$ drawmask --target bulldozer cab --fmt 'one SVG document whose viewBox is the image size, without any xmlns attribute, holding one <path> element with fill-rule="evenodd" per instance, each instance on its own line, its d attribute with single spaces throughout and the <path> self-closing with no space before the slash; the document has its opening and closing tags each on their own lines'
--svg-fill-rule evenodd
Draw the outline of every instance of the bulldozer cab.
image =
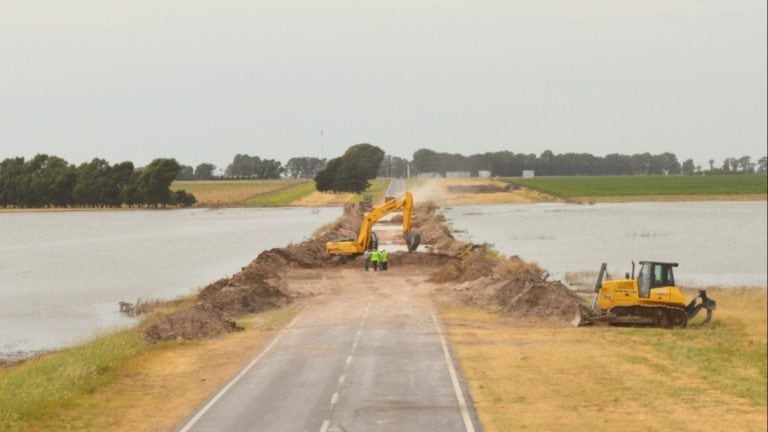
<svg viewBox="0 0 768 432">
<path fill-rule="evenodd" d="M 679 265 L 676 263 L 669 263 L 642 261 L 640 263 L 641 267 L 637 277 L 638 283 L 639 296 L 645 298 L 649 297 L 651 288 L 675 286 L 673 268 Z"/>
</svg>

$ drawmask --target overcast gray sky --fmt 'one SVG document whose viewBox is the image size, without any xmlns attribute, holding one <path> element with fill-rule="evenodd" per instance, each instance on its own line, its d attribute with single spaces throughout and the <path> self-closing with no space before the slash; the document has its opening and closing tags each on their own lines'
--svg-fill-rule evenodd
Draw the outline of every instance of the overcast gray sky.
<svg viewBox="0 0 768 432">
<path fill-rule="evenodd" d="M 502 150 L 539 154 L 547 148 L 555 152 L 626 153 L 671 151 L 706 166 L 708 159 L 747 155 L 757 158 L 766 154 L 766 19 L 766 0 L 306 0 L 214 1 L 178 0 L 0 0 L 0 158 L 49 153 L 77 163 L 99 156 L 113 162 L 131 160 L 141 166 L 156 157 L 173 157 L 188 165 L 210 161 L 223 168 L 237 152 L 285 161 L 292 156 L 338 156 L 351 144 L 370 142 L 392 154 L 408 158 L 419 148 L 466 154 Z"/>
</svg>

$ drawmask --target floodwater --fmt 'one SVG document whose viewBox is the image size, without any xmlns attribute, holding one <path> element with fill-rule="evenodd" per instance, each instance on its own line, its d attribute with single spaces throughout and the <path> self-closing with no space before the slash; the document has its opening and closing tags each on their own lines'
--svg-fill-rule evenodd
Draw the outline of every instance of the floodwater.
<svg viewBox="0 0 768 432">
<path fill-rule="evenodd" d="M 264 250 L 304 240 L 317 228 L 336 219 L 342 213 L 340 208 L 277 208 L 273 209 L 198 209 L 186 210 L 0 213 L 0 357 L 20 357 L 39 351 L 69 346 L 112 328 L 130 325 L 136 322 L 118 312 L 118 301 L 134 302 L 138 299 L 169 299 L 193 293 L 215 280 L 236 273 Z"/>
<path fill-rule="evenodd" d="M 617 278 L 631 271 L 631 260 L 654 260 L 680 263 L 675 272 L 678 283 L 684 286 L 766 286 L 768 261 L 766 252 L 768 216 L 766 202 L 682 202 L 678 203 L 613 203 L 582 205 L 553 203 L 514 205 L 465 206 L 445 209 L 444 213 L 455 229 L 457 238 L 476 243 L 491 243 L 500 252 L 508 256 L 517 255 L 526 260 L 537 262 L 556 279 L 563 279 L 568 274 L 591 273 L 582 277 L 592 283 L 601 263 L 607 262 L 610 275 Z"/>
</svg>

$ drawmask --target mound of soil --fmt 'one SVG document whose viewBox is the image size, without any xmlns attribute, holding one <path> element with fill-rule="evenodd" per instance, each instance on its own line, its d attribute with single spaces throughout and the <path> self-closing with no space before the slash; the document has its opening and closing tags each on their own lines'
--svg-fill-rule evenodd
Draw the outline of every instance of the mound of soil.
<svg viewBox="0 0 768 432">
<path fill-rule="evenodd" d="M 291 297 L 284 290 L 285 284 L 281 276 L 291 267 L 313 268 L 336 264 L 338 260 L 326 253 L 325 246 L 326 241 L 355 236 L 364 212 L 358 205 L 352 204 L 345 207 L 344 215 L 327 231 L 310 240 L 283 248 L 277 248 L 265 251 L 232 278 L 219 280 L 205 287 L 198 295 L 198 303 L 193 307 L 158 316 L 145 327 L 144 334 L 148 341 L 155 342 L 180 338 L 189 339 L 207 338 L 238 329 L 231 320 L 243 314 L 258 312 L 283 306 L 291 302 Z"/>
<path fill-rule="evenodd" d="M 472 253 L 464 259 L 454 258 L 449 261 L 439 268 L 429 277 L 428 281 L 440 283 L 449 282 L 465 282 L 472 281 L 489 276 L 497 265 L 497 261 L 487 257 L 480 253 Z"/>
<path fill-rule="evenodd" d="M 444 216 L 436 212 L 440 208 L 433 202 L 430 201 L 415 207 L 412 227 L 412 231 L 420 233 L 422 244 L 426 244 L 431 245 L 431 251 L 437 253 L 448 255 L 457 255 L 466 248 L 469 244 L 459 241 L 455 239 L 446 225 Z"/>
<path fill-rule="evenodd" d="M 532 317 L 551 318 L 570 321 L 582 299 L 574 292 L 558 281 L 546 281 L 548 275 L 535 264 L 526 262 L 516 256 L 503 260 L 489 258 L 476 251 L 464 260 L 455 260 L 440 268 L 430 277 L 430 281 L 440 283 L 460 283 L 457 289 L 460 293 L 460 300 L 463 304 L 483 307 L 498 310 L 507 315 L 518 317 Z"/>
<path fill-rule="evenodd" d="M 155 320 L 144 329 L 145 339 L 151 343 L 179 339 L 196 339 L 209 338 L 227 332 L 235 331 L 239 329 L 234 322 L 223 319 L 220 311 L 209 305 L 201 303 L 191 308 L 179 310 L 162 316 Z"/>
<path fill-rule="evenodd" d="M 531 316 L 569 320 L 573 318 L 581 299 L 578 295 L 558 281 L 545 281 L 528 272 L 521 272 L 505 283 L 500 286 L 495 294 L 494 299 L 504 313 L 519 317 L 531 317 Z"/>
</svg>

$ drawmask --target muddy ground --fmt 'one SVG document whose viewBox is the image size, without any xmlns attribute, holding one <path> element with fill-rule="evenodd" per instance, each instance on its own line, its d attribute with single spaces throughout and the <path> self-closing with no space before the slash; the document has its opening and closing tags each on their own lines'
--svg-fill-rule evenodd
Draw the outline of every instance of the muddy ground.
<svg viewBox="0 0 768 432">
<path fill-rule="evenodd" d="M 328 255 L 325 251 L 326 241 L 355 237 L 364 212 L 357 204 L 348 204 L 340 219 L 326 231 L 303 243 L 265 251 L 233 277 L 216 281 L 201 290 L 192 306 L 170 312 L 150 313 L 143 326 L 144 336 L 151 342 L 179 339 L 207 338 L 240 329 L 235 322 L 242 315 L 285 306 L 301 298 L 315 296 L 334 288 L 332 274 L 342 269 L 357 266 L 362 269 L 361 257 L 351 261 Z M 426 288 L 438 302 L 484 307 L 517 317 L 538 317 L 568 322 L 574 315 L 580 298 L 559 282 L 547 281 L 547 274 L 533 264 L 527 263 L 517 257 L 499 258 L 485 246 L 468 244 L 454 239 L 437 205 L 429 202 L 416 205 L 412 229 L 421 235 L 423 245 L 418 253 L 396 252 L 390 256 L 391 269 L 406 268 L 428 275 Z M 393 224 L 400 220 L 394 217 Z"/>
</svg>

